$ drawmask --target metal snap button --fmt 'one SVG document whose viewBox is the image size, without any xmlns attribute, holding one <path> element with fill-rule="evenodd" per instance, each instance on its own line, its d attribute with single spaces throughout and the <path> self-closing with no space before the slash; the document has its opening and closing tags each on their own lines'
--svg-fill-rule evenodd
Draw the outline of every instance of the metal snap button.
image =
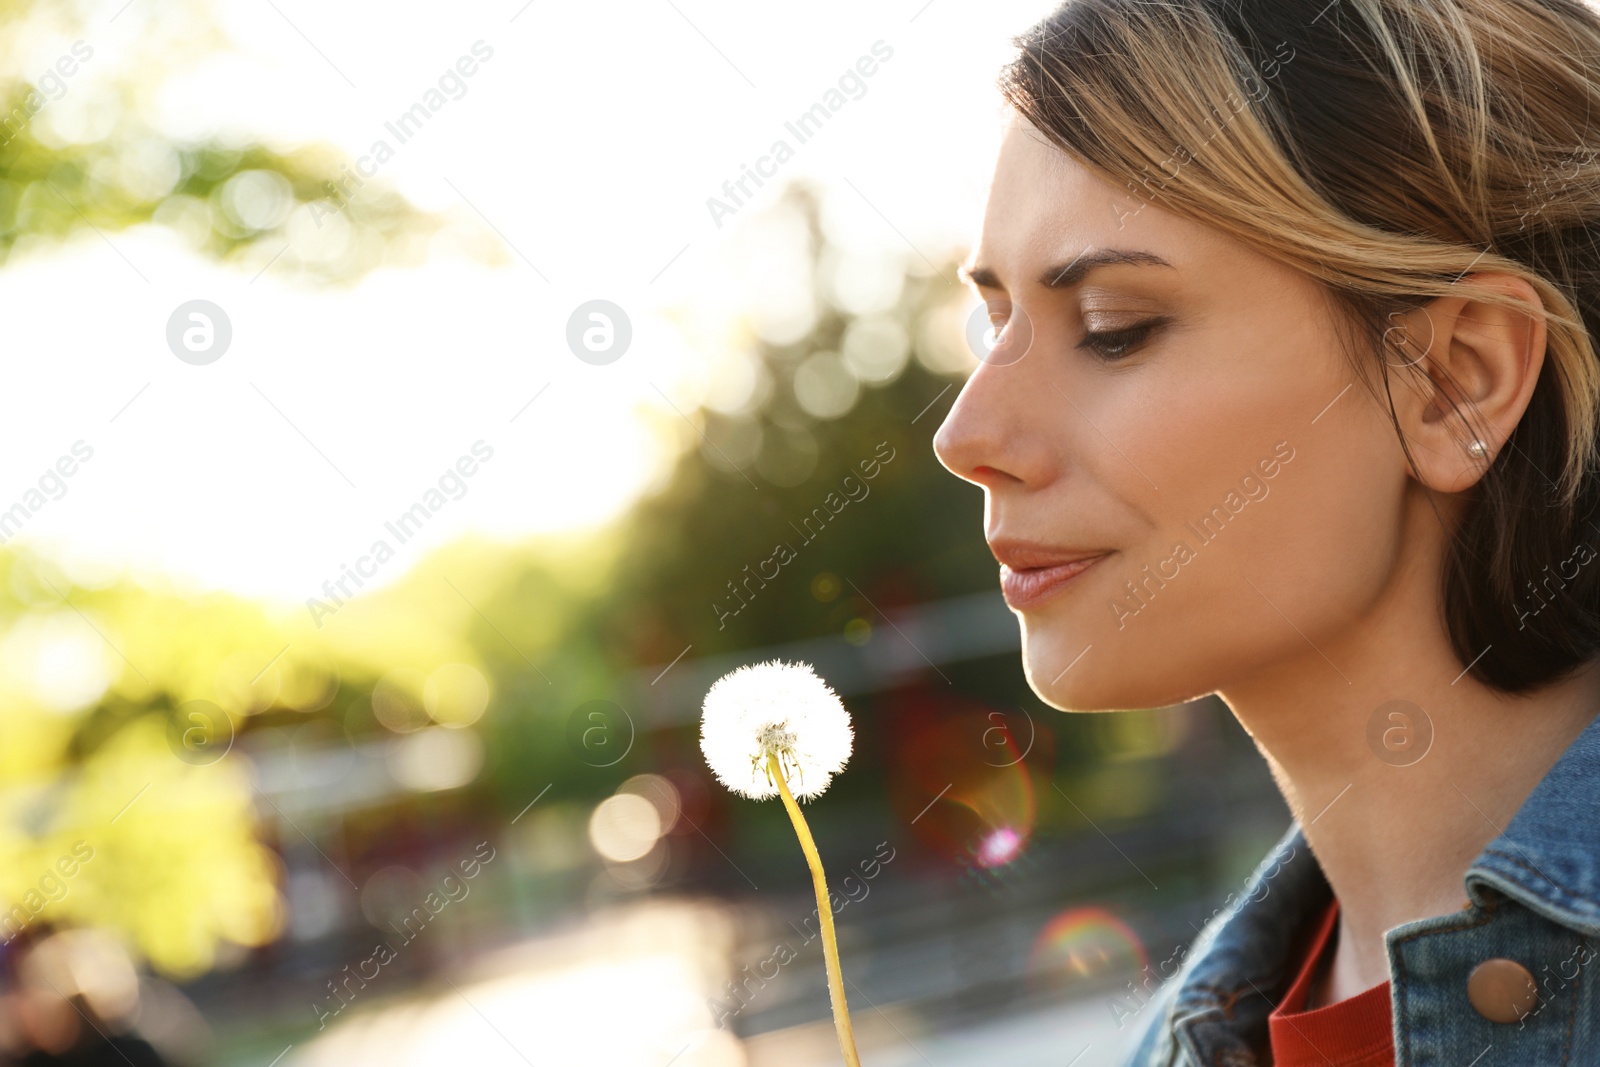
<svg viewBox="0 0 1600 1067">
<path fill-rule="evenodd" d="M 1467 982 L 1467 993 L 1472 1006 L 1484 1018 L 1497 1023 L 1516 1023 L 1533 1010 L 1537 1002 L 1537 987 L 1533 977 L 1526 967 L 1510 959 L 1494 958 L 1480 963 L 1471 973 Z"/>
</svg>

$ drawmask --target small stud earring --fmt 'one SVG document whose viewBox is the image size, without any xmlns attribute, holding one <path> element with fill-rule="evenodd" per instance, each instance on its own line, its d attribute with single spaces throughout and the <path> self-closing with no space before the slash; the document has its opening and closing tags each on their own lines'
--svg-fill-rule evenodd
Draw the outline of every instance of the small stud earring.
<svg viewBox="0 0 1600 1067">
<path fill-rule="evenodd" d="M 1487 447 L 1484 442 L 1478 439 L 1473 439 L 1466 449 L 1470 455 L 1476 458 L 1483 458 L 1487 452 Z"/>
</svg>

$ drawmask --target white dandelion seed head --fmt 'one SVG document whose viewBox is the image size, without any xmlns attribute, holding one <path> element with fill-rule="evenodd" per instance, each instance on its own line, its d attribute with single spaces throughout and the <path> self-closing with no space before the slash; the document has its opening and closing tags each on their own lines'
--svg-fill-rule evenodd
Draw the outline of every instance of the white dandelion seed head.
<svg viewBox="0 0 1600 1067">
<path fill-rule="evenodd" d="M 780 795 L 777 783 L 768 776 L 768 755 L 776 752 L 791 792 L 797 799 L 821 795 L 833 775 L 842 770 L 852 751 L 853 733 L 849 714 L 837 694 L 806 663 L 774 660 L 740 667 L 718 679 L 704 697 L 700 746 L 710 768 L 721 783 L 735 793 L 759 800 Z"/>
</svg>

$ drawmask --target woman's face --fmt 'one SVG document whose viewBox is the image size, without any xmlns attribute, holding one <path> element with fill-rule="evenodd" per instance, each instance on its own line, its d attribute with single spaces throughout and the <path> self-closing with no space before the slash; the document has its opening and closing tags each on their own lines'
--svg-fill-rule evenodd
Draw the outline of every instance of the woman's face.
<svg viewBox="0 0 1600 1067">
<path fill-rule="evenodd" d="M 1227 236 L 1149 204 L 1093 175 L 1018 118 L 1003 140 L 970 276 L 1002 333 L 970 378 L 935 438 L 935 452 L 948 470 L 985 488 L 987 539 L 1001 563 L 1002 588 L 1022 624 L 1026 674 L 1035 693 L 1055 707 L 1080 710 L 1164 706 L 1297 665 L 1325 673 L 1328 685 L 1346 685 L 1334 665 L 1407 560 L 1407 468 L 1387 414 L 1359 382 L 1340 347 L 1333 312 L 1316 282 Z M 1133 254 L 1127 262 L 1092 265 L 1111 251 Z M 1048 566 L 1097 555 L 1087 567 Z"/>
</svg>

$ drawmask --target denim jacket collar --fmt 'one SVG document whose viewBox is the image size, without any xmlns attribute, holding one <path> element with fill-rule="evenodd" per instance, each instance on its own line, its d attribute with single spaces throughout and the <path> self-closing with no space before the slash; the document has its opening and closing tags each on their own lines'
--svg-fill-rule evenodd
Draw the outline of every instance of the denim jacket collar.
<svg viewBox="0 0 1600 1067">
<path fill-rule="evenodd" d="M 1180 974 L 1172 1005 L 1172 1033 L 1194 1064 L 1254 1063 L 1260 1048 L 1249 1048 L 1245 1035 L 1266 1035 L 1266 1019 L 1286 991 L 1310 927 L 1332 900 L 1332 890 L 1312 852 L 1296 820 L 1246 881 L 1240 900 L 1202 932 L 1189 952 L 1190 966 Z M 1478 855 L 1463 877 L 1470 902 L 1483 907 L 1498 892 L 1574 931 L 1600 937 L 1600 717 L 1596 716 L 1534 789 L 1505 829 Z M 1388 933 L 1391 938 L 1413 925 L 1406 924 Z"/>
<path fill-rule="evenodd" d="M 1563 926 L 1588 935 L 1600 936 L 1600 719 L 1591 722 L 1534 789 L 1502 834 L 1496 837 L 1476 859 L 1466 874 L 1466 886 L 1473 903 L 1482 904 L 1487 900 L 1486 890 L 1496 890 Z"/>
<path fill-rule="evenodd" d="M 1189 951 L 1191 965 L 1181 978 L 1172 1003 L 1172 1031 L 1193 1064 L 1255 1063 L 1243 1034 L 1266 1034 L 1266 1020 L 1292 978 L 1288 970 L 1296 960 L 1291 947 L 1298 944 L 1308 925 L 1332 899 L 1332 890 L 1305 839 L 1300 823 L 1295 821 L 1247 880 L 1241 895 L 1228 913 L 1207 925 Z"/>
</svg>

